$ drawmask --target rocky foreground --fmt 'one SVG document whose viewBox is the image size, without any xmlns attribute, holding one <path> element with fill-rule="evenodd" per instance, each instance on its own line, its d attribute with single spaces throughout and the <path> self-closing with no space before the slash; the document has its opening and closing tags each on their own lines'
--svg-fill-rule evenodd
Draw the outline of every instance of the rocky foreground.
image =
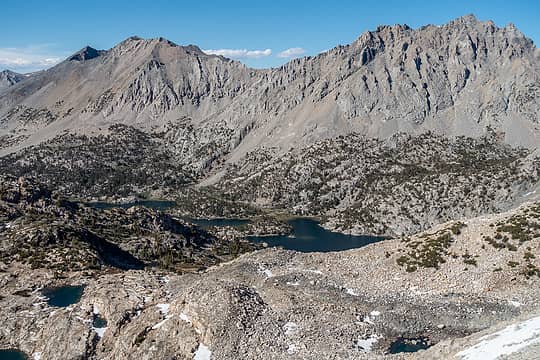
<svg viewBox="0 0 540 360">
<path fill-rule="evenodd" d="M 440 358 L 473 359 L 476 351 L 481 351 L 486 339 L 507 340 L 514 343 L 509 359 L 531 359 L 538 354 L 539 331 L 536 325 L 540 309 L 540 203 L 528 203 L 510 212 L 463 221 L 446 223 L 414 236 L 384 241 L 359 249 L 334 253 L 300 253 L 275 249 L 256 251 L 201 272 L 182 275 L 157 269 L 133 270 L 66 271 L 61 274 L 48 269 L 33 269 L 17 261 L 4 263 L 0 277 L 0 347 L 20 349 L 38 359 L 56 359 L 59 353 L 66 359 L 315 359 Z M 66 308 L 51 307 L 44 300 L 39 289 L 68 284 L 86 284 L 81 301 Z M 433 347 L 414 353 L 387 354 L 397 340 L 404 342 L 422 342 Z M 96 329 L 91 323 L 98 314 L 107 321 L 106 329 Z M 512 326 L 512 322 L 521 322 L 521 326 Z"/>
</svg>

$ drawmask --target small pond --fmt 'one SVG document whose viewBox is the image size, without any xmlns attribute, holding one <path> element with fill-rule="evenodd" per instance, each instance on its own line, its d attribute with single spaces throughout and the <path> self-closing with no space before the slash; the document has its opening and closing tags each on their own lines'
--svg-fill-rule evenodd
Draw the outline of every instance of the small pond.
<svg viewBox="0 0 540 360">
<path fill-rule="evenodd" d="M 385 239 L 384 237 L 348 235 L 327 230 L 321 227 L 318 221 L 307 218 L 295 218 L 288 221 L 293 228 L 292 234 L 283 236 L 256 236 L 248 237 L 249 240 L 255 242 L 265 242 L 271 247 L 280 246 L 285 249 L 303 252 L 321 252 L 340 251 L 357 248 Z"/>
<path fill-rule="evenodd" d="M 0 351 L 0 359 L 3 360 L 26 360 L 29 358 L 22 352 L 17 350 L 11 349 L 3 349 L 1 350 Z"/>
<path fill-rule="evenodd" d="M 53 288 L 47 288 L 42 291 L 43 295 L 48 298 L 47 302 L 50 306 L 61 307 L 65 307 L 77 303 L 80 299 L 84 291 L 84 286 L 68 286 Z"/>
<path fill-rule="evenodd" d="M 142 206 L 153 209 L 160 210 L 165 210 L 176 206 L 176 203 L 173 201 L 151 200 L 141 200 L 137 201 L 128 203 L 124 203 L 116 204 L 118 203 L 98 202 L 90 202 L 84 203 L 88 206 L 98 209 L 123 208 L 126 209 L 135 206 Z"/>
<path fill-rule="evenodd" d="M 106 328 L 107 326 L 107 321 L 98 314 L 95 314 L 94 317 L 93 321 L 92 326 L 96 328 Z"/>
<path fill-rule="evenodd" d="M 389 350 L 389 354 L 394 354 L 408 352 L 406 353 L 415 352 L 427 349 L 431 346 L 428 340 L 423 338 L 411 339 L 400 338 L 391 344 Z"/>
</svg>

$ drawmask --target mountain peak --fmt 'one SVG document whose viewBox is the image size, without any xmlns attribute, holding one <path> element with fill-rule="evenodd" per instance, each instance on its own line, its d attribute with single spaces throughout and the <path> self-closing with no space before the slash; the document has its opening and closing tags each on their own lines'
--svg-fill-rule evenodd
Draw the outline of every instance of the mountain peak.
<svg viewBox="0 0 540 360">
<path fill-rule="evenodd" d="M 0 90 L 2 90 L 6 88 L 19 82 L 25 78 L 25 75 L 14 72 L 10 70 L 3 70 L 5 71 L 0 71 Z"/>
<path fill-rule="evenodd" d="M 138 36 L 131 36 L 126 39 L 123 41 L 139 41 L 144 40 L 144 39 Z"/>
<path fill-rule="evenodd" d="M 171 51 L 174 53 L 179 51 L 188 54 L 193 54 L 200 55 L 205 53 L 197 46 L 192 44 L 186 45 L 180 45 L 163 37 L 151 38 L 147 39 L 135 36 L 133 36 L 124 40 L 115 46 L 113 49 L 122 53 L 136 51 L 150 48 L 156 51 Z"/>
<path fill-rule="evenodd" d="M 155 45 L 160 45 L 170 47 L 175 47 L 180 48 L 184 50 L 188 53 L 192 53 L 201 54 L 203 53 L 201 49 L 197 46 L 192 44 L 186 45 L 180 45 L 174 42 L 163 37 L 158 37 L 158 38 L 146 40 L 149 42 L 154 42 L 157 44 Z"/>
<path fill-rule="evenodd" d="M 24 77 L 24 75 L 19 73 L 17 73 L 8 69 L 2 71 L 0 71 L 0 75 L 9 76 L 17 76 Z"/>
<path fill-rule="evenodd" d="M 458 22 L 466 24 L 477 24 L 481 22 L 475 15 L 471 13 L 457 18 L 457 19 L 454 20 L 454 22 Z"/>
<path fill-rule="evenodd" d="M 89 46 L 86 46 L 79 51 L 68 58 L 68 61 L 84 61 L 92 59 L 97 57 L 101 55 L 104 51 L 100 50 L 97 50 Z"/>
</svg>

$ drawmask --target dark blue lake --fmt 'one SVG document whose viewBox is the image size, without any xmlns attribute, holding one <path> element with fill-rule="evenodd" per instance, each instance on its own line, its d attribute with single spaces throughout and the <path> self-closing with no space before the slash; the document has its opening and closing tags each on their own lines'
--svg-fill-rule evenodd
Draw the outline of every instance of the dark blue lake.
<svg viewBox="0 0 540 360">
<path fill-rule="evenodd" d="M 94 317 L 92 326 L 96 328 L 105 328 L 107 325 L 107 321 L 98 314 L 95 314 Z"/>
<path fill-rule="evenodd" d="M 384 237 L 348 235 L 336 232 L 329 231 L 321 227 L 318 221 L 307 218 L 295 218 L 287 221 L 293 228 L 292 234 L 283 236 L 254 236 L 248 237 L 248 240 L 258 243 L 265 242 L 271 247 L 282 247 L 285 249 L 303 252 L 324 252 L 348 250 L 361 247 L 385 239 Z M 86 204 L 98 209 L 105 209 L 117 207 L 127 208 L 138 205 L 160 210 L 164 210 L 176 206 L 176 203 L 171 201 L 139 201 L 134 203 L 118 204 L 99 202 L 88 203 Z M 207 229 L 213 226 L 230 226 L 234 227 L 244 225 L 250 221 L 246 219 L 195 219 L 186 217 L 185 220 L 195 224 L 202 228 Z"/>
<path fill-rule="evenodd" d="M 303 252 L 324 252 L 348 250 L 360 247 L 386 239 L 384 237 L 348 235 L 340 233 L 329 231 L 321 227 L 318 221 L 306 218 L 296 218 L 288 221 L 293 228 L 292 234 L 283 236 L 258 236 L 248 237 L 249 240 L 255 242 L 265 242 L 271 247 L 282 247 L 285 249 Z"/>
<path fill-rule="evenodd" d="M 29 358 L 24 353 L 17 350 L 9 349 L 5 349 L 7 350 L 0 350 L 0 360 L 26 360 Z"/>
<path fill-rule="evenodd" d="M 80 299 L 84 291 L 84 286 L 63 286 L 65 287 L 50 288 L 44 289 L 42 292 L 43 295 L 48 298 L 47 302 L 50 306 L 61 307 L 65 307 L 77 303 Z"/>
<path fill-rule="evenodd" d="M 401 338 L 392 343 L 388 351 L 391 354 L 416 352 L 422 350 L 429 349 L 430 345 L 426 339 L 405 339 Z"/>
</svg>

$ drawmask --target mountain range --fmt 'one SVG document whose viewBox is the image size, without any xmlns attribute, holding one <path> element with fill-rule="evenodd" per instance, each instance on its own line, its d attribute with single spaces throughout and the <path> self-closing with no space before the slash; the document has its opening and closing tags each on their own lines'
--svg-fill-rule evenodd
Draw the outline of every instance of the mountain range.
<svg viewBox="0 0 540 360">
<path fill-rule="evenodd" d="M 316 56 L 296 59 L 276 69 L 255 70 L 221 56 L 207 55 L 196 46 L 179 46 L 162 38 L 146 40 L 136 37 L 129 38 L 106 52 L 86 47 L 55 67 L 23 81 L 14 74 L 14 86 L 0 97 L 0 114 L 4 117 L 3 132 L 20 130 L 20 112 L 13 112 L 14 108 L 33 109 L 50 112 L 55 119 L 54 123 L 40 122 L 30 132 L 32 140 L 21 144 L 25 146 L 65 130 L 90 131 L 110 124 L 121 123 L 152 129 L 171 123 L 187 123 L 195 128 L 197 134 L 221 129 L 229 141 L 219 150 L 232 152 L 231 158 L 261 145 L 279 145 L 284 148 L 355 131 L 374 137 L 386 137 L 401 131 L 416 133 L 434 130 L 447 135 L 482 135 L 488 126 L 501 131 L 507 143 L 532 147 L 538 143 L 538 126 L 536 116 L 538 108 L 540 52 L 531 41 L 512 25 L 500 29 L 490 21 L 482 22 L 472 16 L 465 16 L 442 26 L 429 25 L 415 30 L 405 25 L 383 26 L 363 34 L 351 44 L 337 47 Z"/>
</svg>

